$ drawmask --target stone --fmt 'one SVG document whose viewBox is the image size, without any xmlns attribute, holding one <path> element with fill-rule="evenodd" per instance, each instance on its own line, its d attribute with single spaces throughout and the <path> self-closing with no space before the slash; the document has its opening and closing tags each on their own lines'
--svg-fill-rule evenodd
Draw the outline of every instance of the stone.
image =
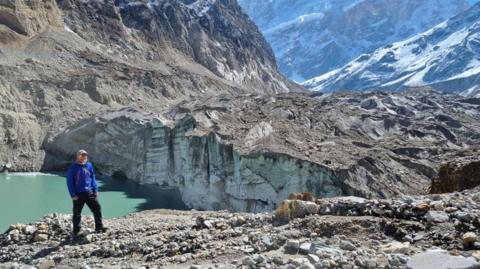
<svg viewBox="0 0 480 269">
<path fill-rule="evenodd" d="M 301 257 L 300 258 L 296 258 L 290 262 L 294 265 L 299 267 L 300 266 L 305 264 L 309 264 L 309 263 L 308 259 Z"/>
<path fill-rule="evenodd" d="M 37 230 L 35 226 L 31 225 L 26 225 L 24 228 L 24 233 L 28 234 L 31 235 L 29 234 L 34 234 L 36 230 Z"/>
<path fill-rule="evenodd" d="M 377 267 L 377 263 L 374 259 L 370 259 L 362 257 L 357 256 L 354 261 L 357 266 L 364 269 L 374 269 Z"/>
<path fill-rule="evenodd" d="M 431 207 L 437 211 L 442 211 L 444 210 L 444 206 L 443 201 L 433 201 L 430 203 L 430 207 Z"/>
<path fill-rule="evenodd" d="M 423 215 L 427 213 L 430 209 L 430 205 L 429 204 L 425 202 L 421 202 L 421 203 L 416 204 L 413 209 L 414 211 L 417 215 Z"/>
<path fill-rule="evenodd" d="M 86 242 L 92 243 L 91 242 L 95 241 L 95 237 L 94 234 L 89 234 L 85 236 L 85 238 Z"/>
<path fill-rule="evenodd" d="M 343 197 L 338 197 L 334 199 L 338 202 L 347 203 L 358 205 L 357 204 L 363 205 L 366 204 L 367 201 L 368 200 L 362 197 L 352 196 L 341 196 Z"/>
<path fill-rule="evenodd" d="M 260 264 L 264 262 L 265 260 L 266 262 L 266 258 L 263 255 L 255 254 L 253 255 L 252 256 L 252 257 L 256 264 Z"/>
<path fill-rule="evenodd" d="M 36 233 L 34 239 L 35 242 L 40 242 L 47 241 L 49 236 L 48 234 L 40 233 Z"/>
<path fill-rule="evenodd" d="M 285 264 L 285 263 L 282 257 L 280 256 L 274 256 L 272 260 L 274 264 L 278 265 L 282 265 Z"/>
<path fill-rule="evenodd" d="M 364 100 L 360 103 L 360 107 L 368 110 L 377 108 L 378 104 L 376 99 L 372 98 L 369 98 Z"/>
<path fill-rule="evenodd" d="M 399 254 L 393 254 L 388 256 L 388 263 L 391 267 L 396 268 L 398 268 L 403 265 L 407 263 L 407 260 L 403 255 Z"/>
<path fill-rule="evenodd" d="M 449 218 L 448 214 L 443 211 L 430 211 L 426 213 L 425 218 L 428 222 L 433 222 L 437 223 L 448 222 L 450 218 Z"/>
<path fill-rule="evenodd" d="M 443 250 L 435 249 L 437 250 L 428 250 L 424 252 L 419 253 L 410 258 L 406 266 L 407 269 L 476 269 L 480 268 L 480 264 L 472 257 L 454 256 Z"/>
<path fill-rule="evenodd" d="M 443 210 L 447 213 L 452 213 L 458 211 L 458 208 L 454 207 L 447 207 Z"/>
<path fill-rule="evenodd" d="M 383 252 L 388 253 L 395 253 L 406 254 L 411 250 L 410 243 L 411 242 L 399 242 L 396 241 L 389 243 L 382 246 L 381 248 Z"/>
<path fill-rule="evenodd" d="M 342 255 L 342 251 L 341 250 L 329 247 L 317 247 L 316 249 L 315 247 L 315 252 L 312 254 L 315 254 L 321 258 L 324 258 L 332 256 L 340 256 Z"/>
<path fill-rule="evenodd" d="M 401 200 L 402 198 L 402 201 L 409 205 L 411 205 L 414 201 L 414 200 L 411 196 L 407 195 L 402 195 Z"/>
<path fill-rule="evenodd" d="M 418 233 L 413 237 L 413 241 L 416 241 L 414 242 L 418 241 L 423 240 L 425 236 L 423 233 Z"/>
<path fill-rule="evenodd" d="M 319 210 L 319 205 L 313 202 L 305 202 L 305 207 L 307 214 L 314 215 L 314 214 L 318 214 Z"/>
<path fill-rule="evenodd" d="M 203 223 L 204 227 L 208 229 L 210 229 L 214 228 L 214 226 L 213 222 L 209 220 L 205 220 Z"/>
<path fill-rule="evenodd" d="M 377 261 L 374 259 L 367 259 L 364 261 L 364 265 L 363 268 L 368 269 L 373 269 L 377 268 Z"/>
<path fill-rule="evenodd" d="M 476 242 L 477 240 L 477 235 L 473 232 L 466 232 L 462 237 L 463 244 L 466 245 L 472 244 Z"/>
<path fill-rule="evenodd" d="M 42 231 L 46 231 L 48 230 L 48 226 L 45 224 L 43 223 L 37 226 L 37 230 Z"/>
<path fill-rule="evenodd" d="M 302 243 L 299 248 L 299 252 L 300 254 L 304 254 L 304 255 L 308 254 L 312 245 L 311 243 L 307 242 L 303 243 Z"/>
<path fill-rule="evenodd" d="M 13 236 L 21 234 L 19 233 L 21 232 L 17 229 L 14 229 L 10 231 L 9 232 L 8 234 L 12 236 L 13 234 Z"/>
<path fill-rule="evenodd" d="M 310 263 L 315 264 L 319 263 L 320 262 L 320 258 L 317 255 L 313 254 L 308 254 L 307 257 L 310 262 Z"/>
<path fill-rule="evenodd" d="M 477 202 L 480 202 L 480 192 L 477 192 L 472 195 L 472 199 Z"/>
<path fill-rule="evenodd" d="M 290 240 L 286 242 L 285 249 L 290 252 L 298 252 L 298 251 L 300 247 L 300 242 L 297 240 Z"/>
<path fill-rule="evenodd" d="M 315 269 L 315 267 L 311 264 L 305 263 L 307 264 L 303 264 L 298 267 L 298 269 Z"/>
<path fill-rule="evenodd" d="M 273 243 L 271 237 L 268 235 L 263 235 L 261 238 L 261 242 L 268 248 L 266 249 L 271 249 L 273 245 Z"/>
<path fill-rule="evenodd" d="M 466 212 L 461 211 L 454 213 L 454 217 L 463 222 L 470 222 L 473 218 L 471 214 Z"/>
<path fill-rule="evenodd" d="M 249 254 L 255 252 L 255 249 L 253 247 L 249 246 L 244 246 L 246 247 L 242 247 L 242 251 L 247 254 Z"/>
<path fill-rule="evenodd" d="M 480 259 L 480 251 L 476 250 L 478 251 L 474 251 L 472 254 L 472 258 L 473 256 L 478 262 Z"/>
<path fill-rule="evenodd" d="M 348 251 L 352 251 L 356 249 L 356 246 L 352 243 L 348 241 L 344 240 L 342 240 L 339 245 L 341 249 L 348 250 Z"/>
<path fill-rule="evenodd" d="M 155 241 L 151 241 L 153 242 L 151 243 L 154 248 L 159 248 L 164 245 L 164 242 L 161 240 L 153 240 Z"/>
<path fill-rule="evenodd" d="M 246 221 L 245 217 L 244 217 L 240 215 L 236 217 L 237 221 L 237 225 L 238 225 L 240 226 L 245 224 L 246 222 Z"/>
<path fill-rule="evenodd" d="M 36 266 L 38 269 L 47 269 L 54 268 L 55 266 L 55 262 L 52 260 L 47 259 L 47 260 L 40 261 Z"/>
</svg>

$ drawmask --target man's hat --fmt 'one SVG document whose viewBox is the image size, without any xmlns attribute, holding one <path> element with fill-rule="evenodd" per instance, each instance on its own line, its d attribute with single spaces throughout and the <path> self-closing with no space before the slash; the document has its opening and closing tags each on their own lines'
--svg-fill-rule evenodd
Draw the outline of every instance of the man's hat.
<svg viewBox="0 0 480 269">
<path fill-rule="evenodd" d="M 77 156 L 82 155 L 88 155 L 87 151 L 82 149 L 81 149 L 77 151 Z"/>
</svg>

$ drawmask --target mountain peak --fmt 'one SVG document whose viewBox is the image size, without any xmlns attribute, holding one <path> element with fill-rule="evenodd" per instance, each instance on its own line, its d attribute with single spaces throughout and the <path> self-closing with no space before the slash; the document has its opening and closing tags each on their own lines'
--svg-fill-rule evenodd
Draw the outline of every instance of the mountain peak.
<svg viewBox="0 0 480 269">
<path fill-rule="evenodd" d="M 245 10 L 259 26 L 274 49 L 280 70 L 290 78 L 300 82 L 320 75 L 340 67 L 364 53 L 371 53 L 377 48 L 393 42 L 400 41 L 426 30 L 468 8 L 469 4 L 464 0 L 426 0 L 422 1 L 410 0 L 347 0 L 343 1 L 323 0 L 315 0 L 311 1 L 301 0 L 292 1 L 286 0 L 263 1 L 249 0 L 240 0 L 239 2 Z"/>
<path fill-rule="evenodd" d="M 380 89 L 399 90 L 408 87 L 424 86 L 428 85 L 439 90 L 461 92 L 465 95 L 475 95 L 479 93 L 477 85 L 479 80 L 480 68 L 478 68 L 478 61 L 480 50 L 479 34 L 480 30 L 480 4 L 476 4 L 471 8 L 431 29 L 402 41 L 391 44 L 378 49 L 370 54 L 363 55 L 342 67 L 321 76 L 305 82 L 304 85 L 315 90 L 323 91 Z"/>
</svg>

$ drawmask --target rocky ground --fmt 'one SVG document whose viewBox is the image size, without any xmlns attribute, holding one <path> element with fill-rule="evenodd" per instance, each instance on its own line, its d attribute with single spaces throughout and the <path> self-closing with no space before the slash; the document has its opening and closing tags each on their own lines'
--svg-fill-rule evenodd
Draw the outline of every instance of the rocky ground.
<svg viewBox="0 0 480 269">
<path fill-rule="evenodd" d="M 248 214 L 244 213 L 157 210 L 135 213 L 122 218 L 106 220 L 109 230 L 106 234 L 92 234 L 93 220 L 88 218 L 83 221 L 84 237 L 75 242 L 70 239 L 70 216 L 53 214 L 31 224 L 13 224 L 0 238 L 0 261 L 5 268 L 25 268 L 33 266 L 40 268 L 252 268 L 432 268 L 480 268 L 480 241 L 477 237 L 480 225 L 480 189 L 454 193 L 423 196 L 407 196 L 386 200 L 367 200 L 356 197 L 343 197 L 305 201 L 299 200 L 285 200 L 275 213 Z"/>
</svg>

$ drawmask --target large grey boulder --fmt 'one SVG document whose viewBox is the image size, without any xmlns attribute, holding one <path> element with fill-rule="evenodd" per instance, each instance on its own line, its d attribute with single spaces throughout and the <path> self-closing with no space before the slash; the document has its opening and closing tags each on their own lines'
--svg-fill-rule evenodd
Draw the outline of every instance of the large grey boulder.
<svg viewBox="0 0 480 269">
<path fill-rule="evenodd" d="M 412 257 L 407 263 L 407 269 L 476 269 L 480 268 L 480 264 L 473 257 L 453 256 L 447 252 L 443 250 L 429 250 L 418 254 Z"/>
<path fill-rule="evenodd" d="M 448 214 L 443 211 L 429 211 L 425 216 L 426 220 L 429 222 L 434 222 L 439 223 L 444 222 L 448 222 L 449 220 L 450 219 Z"/>
</svg>

